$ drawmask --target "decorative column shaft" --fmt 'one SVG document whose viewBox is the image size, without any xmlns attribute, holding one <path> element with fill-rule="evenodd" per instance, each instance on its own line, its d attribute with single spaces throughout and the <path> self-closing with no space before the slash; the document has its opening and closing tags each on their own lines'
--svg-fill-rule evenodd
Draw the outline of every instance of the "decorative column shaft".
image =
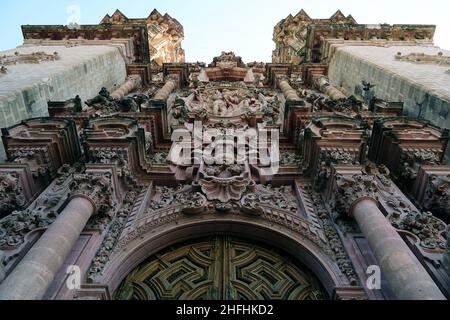
<svg viewBox="0 0 450 320">
<path fill-rule="evenodd" d="M 54 278 L 71 252 L 75 244 L 90 218 L 96 213 L 102 214 L 108 211 L 112 206 L 112 189 L 110 176 L 102 175 L 84 174 L 86 175 L 75 175 L 71 188 L 71 200 L 57 219 L 44 233 L 34 246 L 30 250 L 15 269 L 4 281 L 0 286 L 0 300 L 38 300 L 43 298 Z"/>
<path fill-rule="evenodd" d="M 430 276 L 400 236 L 397 231 L 385 217 L 373 200 L 370 199 L 357 202 L 353 209 L 353 214 L 375 255 L 385 276 L 397 298 L 401 300 L 445 300 L 444 296 Z"/>
<path fill-rule="evenodd" d="M 14 270 L 5 280 L 0 287 L 0 300 L 37 300 L 42 299 L 57 273 L 70 253 L 74 245 L 89 219 L 94 213 L 94 206 L 91 201 L 85 198 L 77 197 L 72 199 L 58 218 L 42 236 L 39 240 L 30 250 L 20 263 Z"/>
<path fill-rule="evenodd" d="M 168 99 L 170 95 L 177 87 L 177 79 L 174 77 L 169 77 L 167 81 L 163 87 L 155 94 L 154 99 L 155 100 L 162 100 L 164 101 Z"/>
<path fill-rule="evenodd" d="M 142 80 L 140 75 L 130 75 L 122 85 L 111 93 L 111 97 L 115 99 L 119 99 L 122 98 L 129 93 L 142 85 Z"/>
<path fill-rule="evenodd" d="M 296 90 L 293 89 L 289 83 L 288 79 L 285 77 L 279 77 L 277 80 L 278 87 L 281 89 L 284 95 L 288 101 L 297 101 L 301 100 L 296 91 Z"/>
<path fill-rule="evenodd" d="M 368 241 L 384 275 L 397 299 L 404 300 L 445 300 L 444 296 L 428 273 L 390 222 L 378 208 L 379 182 L 374 175 L 364 175 L 344 176 L 337 173 L 335 195 L 336 209 L 342 214 L 350 214 L 355 218 L 362 232 Z"/>
</svg>

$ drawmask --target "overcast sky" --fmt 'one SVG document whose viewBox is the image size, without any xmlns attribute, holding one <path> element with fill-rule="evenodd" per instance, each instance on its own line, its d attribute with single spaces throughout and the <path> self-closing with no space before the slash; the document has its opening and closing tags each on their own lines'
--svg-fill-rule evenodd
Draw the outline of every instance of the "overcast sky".
<svg viewBox="0 0 450 320">
<path fill-rule="evenodd" d="M 222 51 L 234 51 L 247 62 L 254 61 L 270 62 L 271 53 L 275 46 L 272 40 L 274 25 L 290 14 L 294 15 L 303 7 L 312 18 L 328 18 L 340 8 L 345 15 L 352 14 L 358 23 L 367 24 L 387 23 L 392 24 L 437 24 L 435 43 L 445 49 L 450 49 L 450 0 L 338 0 L 170 0 L 19 0 L 1 0 L 0 38 L 0 50 L 10 49 L 22 44 L 23 40 L 20 28 L 21 24 L 66 24 L 68 20 L 67 8 L 72 5 L 77 5 L 81 10 L 81 24 L 98 24 L 106 13 L 112 14 L 117 7 L 130 18 L 147 17 L 155 7 L 163 14 L 167 12 L 183 24 L 185 31 L 185 39 L 183 44 L 188 62 L 200 61 L 209 62 Z"/>
</svg>

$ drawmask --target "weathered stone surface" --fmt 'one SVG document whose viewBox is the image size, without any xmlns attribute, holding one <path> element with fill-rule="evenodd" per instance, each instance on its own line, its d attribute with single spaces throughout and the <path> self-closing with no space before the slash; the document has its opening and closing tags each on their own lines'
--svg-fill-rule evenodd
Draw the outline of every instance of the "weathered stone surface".
<svg viewBox="0 0 450 320">
<path fill-rule="evenodd" d="M 114 86 L 122 84 L 126 76 L 125 62 L 118 48 L 111 46 L 81 46 L 75 47 L 53 46 L 27 46 L 12 50 L 1 52 L 0 55 L 13 55 L 16 51 L 22 54 L 30 54 L 34 52 L 44 52 L 48 54 L 58 53 L 58 59 L 53 61 L 45 61 L 38 64 L 21 63 L 13 65 L 8 65 L 8 73 L 0 77 L 0 128 L 10 127 L 25 119 L 47 115 L 47 101 L 63 101 L 73 98 L 77 95 L 84 101 L 95 96 L 103 86 L 111 90 Z M 3 146 L 0 151 L 0 159 L 4 159 Z"/>
<path fill-rule="evenodd" d="M 445 72 L 449 69 L 445 65 L 433 64 L 421 64 L 402 61 L 395 58 L 398 52 L 407 55 L 413 53 L 423 53 L 436 56 L 440 51 L 446 56 L 450 56 L 450 52 L 434 46 L 354 46 L 350 45 L 338 47 L 330 63 L 329 76 L 332 83 L 345 88 L 352 93 L 360 91 L 362 80 L 375 84 L 373 92 L 376 97 L 389 101 L 404 101 L 404 114 L 411 117 L 419 117 L 425 119 L 442 128 L 450 128 L 450 75 Z M 447 151 L 447 161 L 450 160 L 450 151 Z"/>
</svg>

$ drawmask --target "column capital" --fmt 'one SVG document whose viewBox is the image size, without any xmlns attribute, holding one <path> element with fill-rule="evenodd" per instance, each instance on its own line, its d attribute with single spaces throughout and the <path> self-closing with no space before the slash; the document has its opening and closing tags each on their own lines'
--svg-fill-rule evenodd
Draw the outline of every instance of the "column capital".
<svg viewBox="0 0 450 320">
<path fill-rule="evenodd" d="M 113 183 L 111 177 L 112 177 L 111 173 L 95 174 L 97 173 L 88 173 L 84 174 L 75 174 L 70 188 L 70 198 L 82 197 L 87 199 L 93 203 L 96 214 L 105 214 L 114 206 L 113 195 Z"/>
<path fill-rule="evenodd" d="M 376 176 L 370 175 L 357 174 L 350 176 L 346 176 L 338 173 L 335 177 L 335 184 L 334 195 L 335 199 L 334 204 L 337 211 L 342 214 L 352 215 L 353 207 L 359 202 L 363 200 L 372 200 L 378 204 L 378 186 L 376 180 Z"/>
</svg>

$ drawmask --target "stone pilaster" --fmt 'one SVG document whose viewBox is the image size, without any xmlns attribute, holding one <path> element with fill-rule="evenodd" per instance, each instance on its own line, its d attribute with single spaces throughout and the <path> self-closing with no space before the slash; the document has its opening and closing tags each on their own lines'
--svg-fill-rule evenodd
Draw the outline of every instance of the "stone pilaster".
<svg viewBox="0 0 450 320">
<path fill-rule="evenodd" d="M 90 218 L 96 213 L 104 212 L 112 207 L 112 192 L 111 179 L 106 175 L 82 174 L 84 175 L 74 175 L 74 180 L 71 188 L 70 201 L 55 222 L 50 226 L 13 271 L 0 286 L 0 300 L 37 300 L 42 299 L 57 273 L 71 252 L 73 247 Z"/>
</svg>

